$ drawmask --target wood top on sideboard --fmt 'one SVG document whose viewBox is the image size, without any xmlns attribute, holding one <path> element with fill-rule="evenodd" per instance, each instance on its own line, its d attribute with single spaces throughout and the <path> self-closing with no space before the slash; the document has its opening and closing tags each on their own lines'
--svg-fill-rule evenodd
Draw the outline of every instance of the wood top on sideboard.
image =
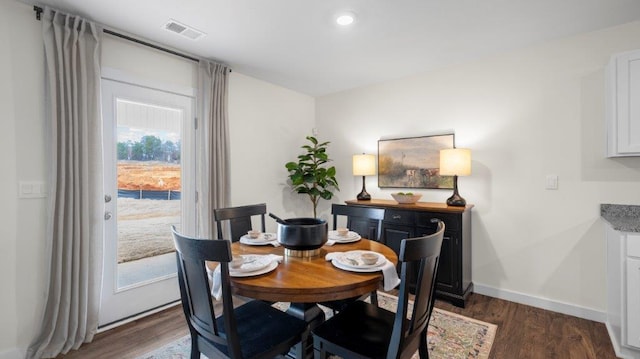
<svg viewBox="0 0 640 359">
<path fill-rule="evenodd" d="M 350 205 L 354 205 L 380 207 L 418 211 L 431 211 L 453 213 L 461 213 L 465 211 L 465 209 L 471 209 L 474 204 L 468 204 L 464 207 L 449 206 L 445 203 L 425 202 L 417 202 L 414 204 L 398 204 L 395 200 L 377 199 L 372 199 L 370 200 L 348 200 L 344 202 Z"/>
</svg>

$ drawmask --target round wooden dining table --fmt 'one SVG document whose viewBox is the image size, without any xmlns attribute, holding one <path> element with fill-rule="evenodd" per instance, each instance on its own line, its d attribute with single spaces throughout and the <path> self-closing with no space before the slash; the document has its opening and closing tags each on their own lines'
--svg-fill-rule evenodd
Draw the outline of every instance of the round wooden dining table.
<svg viewBox="0 0 640 359">
<path fill-rule="evenodd" d="M 398 258 L 392 249 L 378 242 L 366 239 L 350 243 L 337 243 L 332 246 L 322 246 L 319 255 L 311 257 L 294 257 L 285 255 L 285 249 L 281 246 L 263 245 L 259 246 L 243 244 L 239 242 L 232 243 L 231 248 L 234 257 L 249 254 L 273 254 L 283 256 L 283 261 L 272 271 L 261 275 L 246 277 L 231 277 L 232 293 L 243 296 L 273 302 L 291 302 L 286 313 L 309 322 L 309 328 L 314 328 L 325 320 L 325 313 L 318 307 L 317 303 L 335 300 L 357 297 L 376 291 L 382 283 L 383 279 L 381 271 L 364 273 L 348 271 L 337 268 L 329 261 L 325 260 L 326 254 L 332 252 L 344 252 L 354 250 L 368 250 L 382 254 L 396 266 Z M 306 342 L 297 345 L 302 345 L 303 358 L 314 358 L 312 342 L 310 336 Z"/>
<path fill-rule="evenodd" d="M 234 256 L 249 254 L 274 254 L 283 256 L 283 261 L 271 272 L 261 275 L 249 277 L 231 277 L 231 283 L 235 294 L 252 298 L 275 302 L 279 301 L 297 303 L 315 303 L 361 296 L 376 290 L 382 282 L 382 275 L 380 271 L 368 273 L 346 271 L 335 267 L 330 261 L 325 260 L 325 254 L 332 252 L 342 252 L 354 250 L 367 250 L 377 252 L 383 255 L 395 265 L 398 257 L 392 249 L 378 242 L 366 239 L 362 239 L 356 242 L 323 246 L 318 256 L 306 258 L 286 256 L 282 246 L 276 247 L 269 245 L 255 246 L 234 242 L 231 247 Z"/>
</svg>

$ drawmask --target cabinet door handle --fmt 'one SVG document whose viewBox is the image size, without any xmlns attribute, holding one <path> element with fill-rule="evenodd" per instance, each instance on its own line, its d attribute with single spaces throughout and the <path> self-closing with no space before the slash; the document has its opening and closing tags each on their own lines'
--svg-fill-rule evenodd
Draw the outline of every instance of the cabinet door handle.
<svg viewBox="0 0 640 359">
<path fill-rule="evenodd" d="M 437 223 L 441 221 L 439 218 L 431 218 L 430 221 L 432 223 Z"/>
<path fill-rule="evenodd" d="M 393 214 L 392 219 L 397 220 L 401 219 L 401 215 L 394 215 Z"/>
</svg>

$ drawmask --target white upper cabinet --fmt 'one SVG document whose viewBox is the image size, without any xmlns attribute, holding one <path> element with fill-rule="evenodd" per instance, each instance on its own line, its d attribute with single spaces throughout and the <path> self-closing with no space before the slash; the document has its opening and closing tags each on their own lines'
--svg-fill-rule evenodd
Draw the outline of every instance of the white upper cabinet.
<svg viewBox="0 0 640 359">
<path fill-rule="evenodd" d="M 640 156 L 640 49 L 629 52 L 613 55 L 607 67 L 607 157 L 631 156 Z"/>
</svg>

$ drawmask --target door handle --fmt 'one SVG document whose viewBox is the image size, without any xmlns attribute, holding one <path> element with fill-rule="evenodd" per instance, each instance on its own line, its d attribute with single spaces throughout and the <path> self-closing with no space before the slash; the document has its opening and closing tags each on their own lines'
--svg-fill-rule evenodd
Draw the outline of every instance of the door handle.
<svg viewBox="0 0 640 359">
<path fill-rule="evenodd" d="M 104 218 L 106 220 L 107 220 L 111 219 L 112 215 L 112 213 L 107 211 L 106 213 L 105 211 Z"/>
<path fill-rule="evenodd" d="M 394 215 L 393 214 L 392 219 L 397 220 L 401 219 L 402 218 L 401 215 Z"/>
</svg>

